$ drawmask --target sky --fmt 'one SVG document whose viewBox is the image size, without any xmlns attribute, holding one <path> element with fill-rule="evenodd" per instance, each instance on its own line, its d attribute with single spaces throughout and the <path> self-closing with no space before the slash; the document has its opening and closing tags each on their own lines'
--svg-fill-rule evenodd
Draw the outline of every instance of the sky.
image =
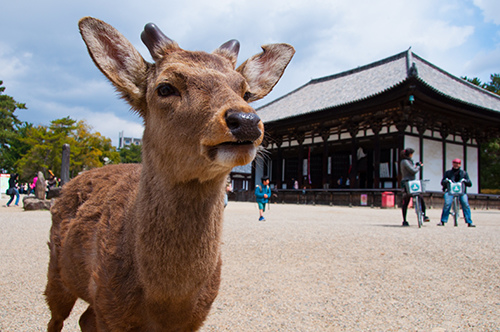
<svg viewBox="0 0 500 332">
<path fill-rule="evenodd" d="M 18 119 L 38 125 L 49 125 L 51 121 L 68 116 L 76 120 L 84 120 L 96 131 L 111 139 L 116 147 L 120 131 L 129 137 L 142 137 L 142 121 L 116 93 L 113 87 L 94 65 L 78 32 L 78 19 L 87 16 L 98 18 L 115 27 L 132 43 L 147 61 L 152 62 L 151 57 L 139 38 L 145 24 L 152 22 L 184 49 L 211 52 L 230 39 L 238 39 L 241 44 L 238 65 L 251 56 L 261 51 L 260 46 L 271 43 L 289 43 L 295 47 L 296 53 L 280 81 L 268 96 L 252 105 L 256 108 L 270 102 L 316 78 L 332 75 L 377 61 L 410 49 L 421 57 L 457 77 L 477 77 L 483 82 L 489 82 L 491 74 L 500 73 L 500 0 L 349 0 L 218 0 L 210 1 L 194 0 L 170 1 L 88 0 L 84 1 L 52 0 L 4 0 L 0 10 L 0 79 L 6 89 L 4 93 L 21 103 L 26 103 L 28 110 L 16 110 Z"/>
</svg>

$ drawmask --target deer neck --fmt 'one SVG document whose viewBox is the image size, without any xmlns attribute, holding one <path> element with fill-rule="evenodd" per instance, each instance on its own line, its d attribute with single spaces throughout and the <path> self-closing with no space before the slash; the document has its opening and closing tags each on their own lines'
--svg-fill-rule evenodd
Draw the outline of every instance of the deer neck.
<svg viewBox="0 0 500 332">
<path fill-rule="evenodd" d="M 210 181 L 200 182 L 196 180 L 180 183 L 171 182 L 165 179 L 165 173 L 151 171 L 144 165 L 135 206 L 135 224 L 133 237 L 135 244 L 135 257 L 137 262 L 139 276 L 142 280 L 146 293 L 151 289 L 151 296 L 160 297 L 164 294 L 183 296 L 196 291 L 196 287 L 205 283 L 215 271 L 220 255 L 220 244 L 223 216 L 223 187 L 225 182 L 226 174 Z"/>
</svg>

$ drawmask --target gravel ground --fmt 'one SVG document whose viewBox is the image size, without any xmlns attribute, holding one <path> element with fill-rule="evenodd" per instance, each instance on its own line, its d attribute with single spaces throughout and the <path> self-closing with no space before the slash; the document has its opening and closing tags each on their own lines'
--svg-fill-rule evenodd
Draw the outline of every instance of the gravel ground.
<svg viewBox="0 0 500 332">
<path fill-rule="evenodd" d="M 438 208 L 428 211 L 431 221 L 418 230 L 414 214 L 409 215 L 410 227 L 402 229 L 400 211 L 396 209 L 358 208 L 319 206 L 272 205 L 266 213 L 267 222 L 258 222 L 257 204 L 230 202 L 226 210 L 223 251 L 224 260 L 221 289 L 202 331 L 480 331 L 500 331 L 500 210 L 478 210 L 471 213 L 478 228 L 467 228 L 462 220 L 458 226 L 435 227 L 441 212 Z M 50 225 L 50 213 L 46 211 L 26 212 L 18 207 L 0 207 L 0 331 L 44 331 L 50 315 L 43 298 L 48 258 L 47 242 Z M 77 322 L 86 305 L 79 301 L 62 331 L 79 331 Z M 5 205 L 5 197 L 0 204 Z"/>
</svg>

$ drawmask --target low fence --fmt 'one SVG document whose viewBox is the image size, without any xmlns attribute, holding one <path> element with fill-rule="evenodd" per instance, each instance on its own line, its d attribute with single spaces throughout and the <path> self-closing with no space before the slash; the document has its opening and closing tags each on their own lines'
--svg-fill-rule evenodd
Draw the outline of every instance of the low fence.
<svg viewBox="0 0 500 332">
<path fill-rule="evenodd" d="M 281 189 L 272 191 L 271 203 L 296 204 L 354 206 L 383 207 L 392 208 L 396 208 L 402 203 L 402 191 L 398 189 L 319 189 L 299 190 Z M 500 209 L 500 195 L 480 194 L 468 194 L 469 202 L 472 209 Z M 431 208 L 442 208 L 443 204 L 443 192 L 432 192 L 430 191 L 423 194 L 427 206 Z M 237 191 L 229 194 L 229 199 L 233 201 L 255 201 L 254 191 Z"/>
</svg>

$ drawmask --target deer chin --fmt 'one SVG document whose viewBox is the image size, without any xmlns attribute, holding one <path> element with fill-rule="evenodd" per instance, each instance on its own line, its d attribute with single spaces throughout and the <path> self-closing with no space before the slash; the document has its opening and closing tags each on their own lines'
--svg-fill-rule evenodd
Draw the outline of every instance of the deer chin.
<svg viewBox="0 0 500 332">
<path fill-rule="evenodd" d="M 209 159 L 218 164 L 222 166 L 230 167 L 241 166 L 245 165 L 251 162 L 255 157 L 257 152 L 257 148 L 254 142 L 248 141 L 243 142 L 226 142 L 213 146 L 206 146 L 205 152 Z"/>
</svg>

